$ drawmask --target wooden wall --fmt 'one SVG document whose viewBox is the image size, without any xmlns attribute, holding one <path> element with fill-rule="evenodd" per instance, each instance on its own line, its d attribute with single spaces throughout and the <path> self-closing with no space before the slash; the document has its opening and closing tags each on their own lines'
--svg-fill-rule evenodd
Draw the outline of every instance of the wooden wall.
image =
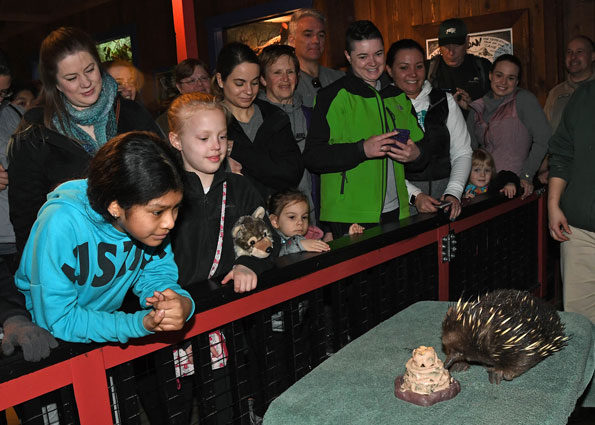
<svg viewBox="0 0 595 425">
<path fill-rule="evenodd" d="M 344 34 L 349 23 L 356 19 L 371 19 L 382 31 L 387 46 L 400 38 L 409 37 L 423 43 L 427 34 L 435 36 L 440 21 L 455 16 L 465 18 L 471 31 L 489 27 L 499 18 L 502 23 L 510 16 L 515 15 L 520 42 L 518 51 L 526 67 L 524 84 L 538 95 L 543 103 L 548 90 L 565 77 L 561 59 L 569 37 L 581 33 L 595 37 L 595 0 L 340 0 L 313 0 L 313 5 L 328 17 L 328 39 L 323 63 L 332 67 L 344 67 Z M 30 61 L 37 56 L 41 40 L 52 30 L 62 25 L 77 26 L 96 36 L 116 31 L 126 27 L 135 27 L 137 39 L 137 62 L 140 69 L 150 78 L 154 72 L 163 70 L 176 64 L 175 34 L 170 0 L 102 0 L 94 7 L 78 13 L 66 14 L 52 22 L 30 24 L 2 40 L 2 47 L 12 59 L 16 76 L 30 77 Z M 272 0 L 195 0 L 195 7 L 199 56 L 208 60 L 208 38 L 205 23 L 209 18 L 247 8 L 266 4 Z M 149 81 L 144 91 L 147 106 L 153 109 L 153 81 Z"/>
<path fill-rule="evenodd" d="M 338 68 L 345 64 L 344 49 L 344 35 L 349 23 L 355 20 L 353 4 L 353 0 L 313 0 L 313 7 L 321 11 L 326 16 L 328 21 L 326 50 L 321 62 L 325 65 Z M 269 0 L 229 0 L 223 1 L 195 0 L 195 9 L 199 55 L 203 60 L 208 61 L 208 36 L 206 28 L 206 23 L 209 19 L 243 9 L 261 6 L 271 1 Z"/>
<path fill-rule="evenodd" d="M 115 0 L 106 2 L 100 2 L 99 6 L 78 13 L 72 14 L 51 22 L 32 25 L 24 31 L 2 40 L 2 48 L 11 59 L 14 76 L 26 79 L 31 79 L 31 61 L 38 57 L 41 42 L 49 32 L 61 26 L 75 26 L 83 29 L 97 38 L 124 28 L 132 28 L 136 31 L 137 65 L 144 74 L 146 82 L 143 91 L 143 99 L 147 107 L 153 110 L 157 110 L 154 82 L 152 78 L 154 72 L 176 65 L 176 49 L 171 0 L 131 0 L 123 1 Z"/>
<path fill-rule="evenodd" d="M 427 28 L 435 28 L 434 37 L 436 37 L 439 23 L 446 19 L 454 17 L 462 18 L 466 21 L 470 32 L 485 30 L 494 22 L 494 15 L 500 20 L 504 19 L 502 13 L 514 10 L 527 11 L 519 18 L 522 22 L 520 27 L 526 26 L 524 37 L 517 37 L 518 32 L 513 32 L 513 41 L 525 68 L 524 79 L 525 87 L 534 92 L 543 103 L 548 91 L 558 79 L 557 41 L 556 32 L 550 30 L 557 3 L 553 0 L 504 0 L 498 1 L 480 0 L 380 0 L 360 1 L 355 0 L 356 19 L 369 19 L 375 22 L 389 43 L 402 38 L 412 38 L 425 45 L 424 33 L 427 33 Z M 501 25 L 501 20 L 496 26 Z"/>
<path fill-rule="evenodd" d="M 524 66 L 522 85 L 534 92 L 543 104 L 549 89 L 565 78 L 562 58 L 565 50 L 565 44 L 572 35 L 580 33 L 595 37 L 595 0 L 314 0 L 312 4 L 328 17 L 328 39 L 323 64 L 337 68 L 346 64 L 343 52 L 345 31 L 350 22 L 357 19 L 369 19 L 377 25 L 383 34 L 387 47 L 393 42 L 401 38 L 414 38 L 424 46 L 426 37 L 436 37 L 439 23 L 443 20 L 453 17 L 463 18 L 472 32 L 492 29 L 496 26 L 510 24 L 514 32 L 515 53 L 519 56 Z M 212 2 L 208 0 L 196 0 L 195 4 L 200 54 L 208 52 L 207 37 L 204 22 L 214 16 L 249 7 L 265 4 L 268 0 L 228 0 L 224 2 Z"/>
</svg>

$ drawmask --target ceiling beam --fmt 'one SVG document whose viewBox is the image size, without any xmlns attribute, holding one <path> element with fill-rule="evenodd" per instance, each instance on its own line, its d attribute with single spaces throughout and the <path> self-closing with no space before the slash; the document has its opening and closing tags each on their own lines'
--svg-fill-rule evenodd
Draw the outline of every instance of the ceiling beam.
<svg viewBox="0 0 595 425">
<path fill-rule="evenodd" d="M 0 22 L 4 21 L 5 22 L 19 22 L 42 23 L 47 23 L 51 19 L 49 15 L 45 14 L 16 13 L 15 13 L 0 13 Z"/>
<path fill-rule="evenodd" d="M 39 14 L 15 13 L 0 13 L 0 21 L 8 24 L 0 32 L 0 41 L 34 29 L 35 24 L 49 24 L 60 19 L 115 1 L 113 0 L 79 0 L 75 1 L 70 1 L 68 5 L 62 4 L 63 7 L 56 8 L 53 13 Z M 15 24 L 20 21 L 25 25 L 10 25 L 11 23 Z"/>
</svg>

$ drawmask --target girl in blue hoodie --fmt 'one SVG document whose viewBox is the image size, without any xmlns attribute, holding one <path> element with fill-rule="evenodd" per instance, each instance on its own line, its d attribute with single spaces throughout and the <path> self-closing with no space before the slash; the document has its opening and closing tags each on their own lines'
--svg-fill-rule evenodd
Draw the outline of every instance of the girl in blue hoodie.
<svg viewBox="0 0 595 425">
<path fill-rule="evenodd" d="M 181 329 L 194 310 L 194 304 L 189 294 L 177 284 L 178 275 L 169 240 L 169 233 L 174 226 L 183 192 L 182 168 L 173 150 L 162 140 L 149 132 L 130 132 L 116 137 L 102 147 L 90 162 L 88 180 L 72 180 L 61 185 L 48 195 L 48 200 L 41 208 L 24 250 L 20 266 L 15 275 L 16 285 L 26 298 L 26 303 L 35 323 L 51 332 L 56 337 L 70 342 L 111 341 L 127 342 L 129 338 L 141 337 L 155 332 Z M 140 310 L 131 314 L 117 311 L 130 287 L 140 300 Z"/>
</svg>

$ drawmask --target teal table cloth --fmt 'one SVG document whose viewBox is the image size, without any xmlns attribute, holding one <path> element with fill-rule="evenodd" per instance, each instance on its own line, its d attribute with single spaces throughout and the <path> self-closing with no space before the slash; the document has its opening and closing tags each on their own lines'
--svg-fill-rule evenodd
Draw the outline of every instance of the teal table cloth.
<svg viewBox="0 0 595 425">
<path fill-rule="evenodd" d="M 567 334 L 571 336 L 568 346 L 543 361 L 513 381 L 503 381 L 498 385 L 489 383 L 487 369 L 478 365 L 471 366 L 469 370 L 451 374 L 460 382 L 461 391 L 455 398 L 427 407 L 418 406 L 396 398 L 394 394 L 394 378 L 405 373 L 405 364 L 415 348 L 422 345 L 434 347 L 441 360 L 446 360 L 441 345 L 441 324 L 447 309 L 452 303 L 432 301 L 422 301 L 411 306 L 377 326 L 336 353 L 274 400 L 265 414 L 264 425 L 283 425 L 360 424 L 373 425 L 392 424 L 439 425 L 454 424 L 459 425 L 474 424 L 504 425 L 519 424 L 528 425 L 565 424 L 577 401 L 591 380 L 595 365 L 595 350 L 592 324 L 586 317 L 575 313 L 560 312 Z"/>
</svg>

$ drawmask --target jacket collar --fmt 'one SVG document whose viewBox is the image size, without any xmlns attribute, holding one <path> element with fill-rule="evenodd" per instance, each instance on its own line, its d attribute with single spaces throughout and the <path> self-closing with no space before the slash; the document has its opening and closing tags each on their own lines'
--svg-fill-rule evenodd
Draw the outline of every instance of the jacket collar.
<svg viewBox="0 0 595 425">
<path fill-rule="evenodd" d="M 196 198 L 201 199 L 206 196 L 204 190 L 202 183 L 199 177 L 196 173 L 189 171 L 184 171 L 184 178 L 185 185 L 184 189 L 185 195 L 189 198 Z M 210 193 L 227 179 L 227 173 L 225 170 L 225 166 L 226 162 L 224 161 L 214 175 L 213 181 L 208 192 Z"/>
<path fill-rule="evenodd" d="M 43 108 L 39 107 L 31 109 L 25 113 L 23 120 L 28 123 L 19 134 L 25 135 L 32 131 L 36 138 L 37 137 L 45 142 L 70 152 L 76 155 L 88 158 L 90 156 L 81 145 L 78 141 L 72 139 L 52 129 L 46 127 L 44 123 L 44 114 Z"/>
<path fill-rule="evenodd" d="M 362 79 L 354 74 L 351 68 L 349 68 L 345 76 L 348 88 L 356 94 L 365 97 L 370 97 L 374 96 L 375 89 L 372 87 Z M 386 72 L 383 72 L 379 78 L 380 84 L 380 88 L 379 92 L 384 95 L 386 93 L 390 93 L 391 96 L 395 96 L 403 92 L 403 91 L 391 83 L 391 79 Z"/>
</svg>

